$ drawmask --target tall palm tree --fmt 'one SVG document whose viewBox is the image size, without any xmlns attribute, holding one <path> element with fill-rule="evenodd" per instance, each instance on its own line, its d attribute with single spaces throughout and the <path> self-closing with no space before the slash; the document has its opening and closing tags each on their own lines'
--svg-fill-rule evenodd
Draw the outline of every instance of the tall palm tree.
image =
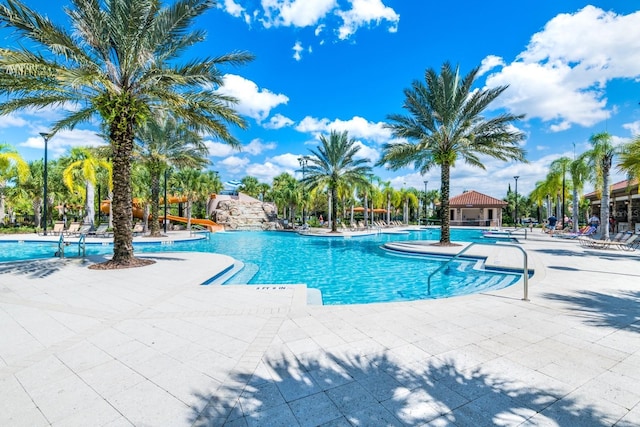
<svg viewBox="0 0 640 427">
<path fill-rule="evenodd" d="M 260 184 L 257 178 L 252 176 L 246 176 L 241 179 L 241 184 L 238 190 L 252 197 L 257 198 L 260 192 L 259 185 Z"/>
<path fill-rule="evenodd" d="M 237 147 L 240 143 L 228 132 L 227 125 L 234 125 L 244 128 L 246 124 L 233 109 L 235 99 L 221 95 L 214 90 L 224 83 L 219 66 L 242 64 L 252 59 L 251 55 L 240 52 L 202 59 L 192 58 L 184 65 L 177 60 L 205 37 L 204 31 L 192 30 L 192 24 L 217 3 L 212 0 L 177 0 L 166 7 L 158 0 L 69 0 L 72 6 L 66 10 L 73 31 L 69 31 L 17 0 L 5 0 L 0 7 L 0 25 L 12 30 L 23 41 L 17 48 L 4 48 L 0 57 L 0 115 L 24 109 L 72 105 L 63 118 L 52 124 L 51 135 L 99 116 L 105 128 L 112 151 L 113 173 L 113 210 L 114 244 L 112 260 L 106 263 L 105 267 L 133 266 L 148 263 L 135 258 L 133 253 L 131 220 L 132 206 L 131 169 L 134 138 L 139 124 L 163 111 L 167 111 L 196 131 L 214 136 Z"/>
<path fill-rule="evenodd" d="M 440 245 L 450 245 L 449 195 L 450 191 L 450 170 L 460 158 L 468 164 L 485 169 L 479 156 L 487 156 L 503 160 L 526 161 L 524 150 L 517 144 L 526 136 L 512 125 L 525 116 L 501 114 L 487 120 L 482 114 L 496 98 L 506 90 L 507 86 L 478 90 L 472 88 L 480 68 L 473 69 L 464 77 L 460 76 L 458 66 L 454 70 L 449 63 L 444 63 L 439 74 L 432 68 L 425 71 L 425 83 L 415 80 L 411 87 L 404 90 L 405 98 L 403 106 L 410 115 L 391 114 L 387 126 L 395 136 L 409 141 L 386 143 L 383 148 L 383 154 L 378 164 L 396 170 L 411 164 L 423 175 L 436 165 L 441 169 L 441 200 L 443 212 Z"/>
<path fill-rule="evenodd" d="M 179 168 L 187 167 L 200 168 L 206 166 L 209 162 L 207 158 L 208 152 L 200 134 L 189 129 L 184 122 L 180 123 L 173 117 L 163 114 L 153 120 L 149 120 L 139 130 L 136 138 L 135 159 L 141 162 L 148 169 L 151 189 L 150 199 L 151 203 L 150 210 L 150 236 L 157 237 L 161 236 L 159 218 L 160 181 L 164 172 L 172 166 Z"/>
<path fill-rule="evenodd" d="M 22 181 L 28 178 L 29 172 L 29 166 L 15 149 L 7 144 L 0 144 L 0 224 L 4 224 L 5 212 L 5 189 L 9 181 Z"/>
<path fill-rule="evenodd" d="M 561 210 L 558 214 L 559 222 L 560 220 L 563 229 L 565 225 L 564 217 L 566 216 L 565 209 L 565 202 L 570 188 L 570 184 L 566 179 L 566 175 L 570 168 L 572 161 L 569 157 L 563 156 L 553 161 L 550 165 L 550 169 L 549 176 L 557 181 L 558 193 L 559 203 Z"/>
<path fill-rule="evenodd" d="M 609 203 L 610 199 L 610 173 L 613 163 L 613 159 L 617 152 L 612 143 L 612 138 L 610 134 L 606 132 L 601 132 L 591 136 L 589 140 L 592 148 L 581 155 L 592 172 L 592 180 L 595 185 L 596 193 L 601 195 L 600 215 L 601 233 L 600 235 L 602 239 L 609 239 L 610 235 L 608 226 L 610 213 Z"/>
<path fill-rule="evenodd" d="M 196 201 L 201 200 L 207 195 L 208 197 L 208 189 L 206 185 L 206 179 L 201 179 L 204 175 L 203 173 L 193 168 L 183 168 L 173 175 L 171 179 L 173 188 L 182 196 L 186 197 L 187 230 L 191 230 L 191 223 L 193 207 L 193 203 Z"/>
<path fill-rule="evenodd" d="M 85 216 L 82 223 L 93 225 L 95 216 L 95 188 L 98 170 L 102 168 L 108 171 L 110 177 L 112 168 L 110 162 L 103 158 L 96 156 L 96 151 L 83 147 L 76 147 L 71 150 L 71 163 L 63 170 L 63 182 L 70 191 L 76 193 L 81 194 L 84 200 L 84 210 Z"/>
<path fill-rule="evenodd" d="M 623 145 L 620 150 L 618 168 L 621 171 L 626 173 L 628 185 L 628 193 L 627 216 L 630 227 L 633 227 L 632 221 L 633 215 L 631 188 L 632 181 L 640 182 L 640 136 L 636 136 L 633 140 Z"/>
<path fill-rule="evenodd" d="M 573 231 L 577 233 L 579 225 L 579 209 L 580 197 L 582 197 L 582 193 L 584 186 L 590 175 L 590 171 L 589 167 L 582 157 L 578 157 L 570 163 L 569 168 L 571 179 L 573 196 L 572 205 L 572 211 Z"/>
<path fill-rule="evenodd" d="M 320 135 L 320 145 L 315 149 L 311 149 L 307 167 L 303 181 L 308 188 L 327 187 L 331 194 L 331 203 L 330 212 L 332 219 L 331 224 L 332 232 L 337 232 L 336 212 L 338 199 L 338 188 L 341 184 L 350 185 L 367 185 L 368 176 L 371 172 L 371 167 L 367 164 L 368 160 L 354 158 L 360 148 L 356 143 L 355 139 L 349 139 L 347 130 L 341 133 L 332 130 L 328 138 L 324 135 Z"/>
</svg>

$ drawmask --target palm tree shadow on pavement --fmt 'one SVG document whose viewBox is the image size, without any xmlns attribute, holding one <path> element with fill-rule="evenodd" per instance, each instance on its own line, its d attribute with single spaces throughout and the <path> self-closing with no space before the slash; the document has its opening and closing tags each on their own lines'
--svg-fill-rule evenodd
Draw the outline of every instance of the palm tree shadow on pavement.
<svg viewBox="0 0 640 427">
<path fill-rule="evenodd" d="M 640 318 L 638 315 L 638 308 L 640 305 L 640 291 L 622 291 L 618 294 L 605 293 L 599 292 L 582 290 L 584 291 L 578 291 L 576 295 L 549 294 L 544 294 L 543 297 L 551 300 L 563 302 L 569 304 L 569 310 L 575 312 L 577 316 L 583 318 L 585 323 L 592 326 L 603 327 L 608 327 L 640 333 Z"/>
<path fill-rule="evenodd" d="M 384 353 L 369 357 L 322 353 L 299 360 L 292 356 L 263 360 L 255 373 L 238 373 L 229 377 L 226 382 L 211 395 L 193 393 L 199 404 L 192 406 L 189 422 L 196 426 L 212 425 L 291 426 L 331 425 L 336 426 L 421 425 L 432 422 L 436 425 L 466 425 L 481 426 L 530 424 L 535 425 L 578 425 L 601 426 L 614 424 L 617 420 L 601 412 L 589 402 L 582 402 L 567 396 L 570 391 L 543 374 L 531 373 L 513 362 L 508 368 L 508 378 L 491 372 L 492 367 L 503 368 L 504 361 L 497 365 L 491 363 L 483 368 L 461 369 L 459 364 L 452 360 L 442 360 L 434 357 L 425 361 L 400 365 L 391 354 Z"/>
</svg>

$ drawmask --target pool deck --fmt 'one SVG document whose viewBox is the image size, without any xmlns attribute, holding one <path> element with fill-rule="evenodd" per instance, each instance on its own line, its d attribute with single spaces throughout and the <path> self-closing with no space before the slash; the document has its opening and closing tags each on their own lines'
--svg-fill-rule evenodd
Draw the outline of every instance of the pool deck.
<svg viewBox="0 0 640 427">
<path fill-rule="evenodd" d="M 529 282 L 529 301 L 523 301 L 522 282 L 503 290 L 439 300 L 344 306 L 307 306 L 305 285 L 203 286 L 199 284 L 229 268 L 234 261 L 224 255 L 180 252 L 139 255 L 157 260 L 153 265 L 133 269 L 98 271 L 85 268 L 104 257 L 13 262 L 0 265 L 0 425 L 5 426 L 351 426 L 409 425 L 450 426 L 514 425 L 535 426 L 640 426 L 640 253 L 582 248 L 575 240 L 562 240 L 535 231 L 520 242 L 535 273 Z M 520 251 L 498 245 L 473 247 L 472 251 L 484 251 L 497 266 L 523 265 Z M 184 234 L 170 234 L 168 241 L 189 237 Z M 431 251 L 453 251 L 421 243 Z"/>
</svg>

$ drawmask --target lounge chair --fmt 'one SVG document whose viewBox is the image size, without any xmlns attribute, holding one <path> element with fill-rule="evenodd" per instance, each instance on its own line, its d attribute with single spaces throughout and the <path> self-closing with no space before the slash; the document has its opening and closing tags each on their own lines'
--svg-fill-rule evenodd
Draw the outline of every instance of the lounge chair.
<svg viewBox="0 0 640 427">
<path fill-rule="evenodd" d="M 558 233 L 552 234 L 552 238 L 553 237 L 568 239 L 576 239 L 580 237 L 586 237 L 591 236 L 595 233 L 597 229 L 591 226 L 585 226 L 576 233 Z"/>
<path fill-rule="evenodd" d="M 90 224 L 83 224 L 74 232 L 73 233 L 74 236 L 80 236 L 83 234 L 88 234 L 90 231 L 92 227 L 92 225 Z"/>
<path fill-rule="evenodd" d="M 63 234 L 71 236 L 78 232 L 81 226 L 82 225 L 78 222 L 72 222 L 69 226 L 63 233 Z"/>
<path fill-rule="evenodd" d="M 627 238 L 623 240 L 593 240 L 590 247 L 598 249 L 621 249 L 631 251 L 635 250 L 640 242 L 636 243 L 636 241 L 640 236 L 640 235 L 636 234 L 632 234 Z"/>
<path fill-rule="evenodd" d="M 64 222 L 55 222 L 54 225 L 53 229 L 50 231 L 51 235 L 59 235 L 63 234 L 64 230 L 64 226 L 65 226 Z"/>
<path fill-rule="evenodd" d="M 102 223 L 93 231 L 89 233 L 89 235 L 97 237 L 108 237 L 112 234 L 111 233 L 107 231 L 108 227 L 108 223 Z"/>
</svg>

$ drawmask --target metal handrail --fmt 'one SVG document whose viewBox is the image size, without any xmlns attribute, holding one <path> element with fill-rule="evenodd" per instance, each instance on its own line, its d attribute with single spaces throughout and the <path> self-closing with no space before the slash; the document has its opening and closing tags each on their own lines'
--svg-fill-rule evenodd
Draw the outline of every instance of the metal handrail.
<svg viewBox="0 0 640 427">
<path fill-rule="evenodd" d="M 78 242 L 78 255 L 79 257 L 82 252 L 82 257 L 86 257 L 86 235 L 85 233 L 81 233 Z"/>
<path fill-rule="evenodd" d="M 516 248 L 522 252 L 524 256 L 523 276 L 524 288 L 524 294 L 522 300 L 525 301 L 529 301 L 528 294 L 528 278 L 529 274 L 528 269 L 528 256 L 526 252 L 519 246 L 514 245 L 506 242 L 486 243 L 476 242 L 471 242 L 468 246 L 445 262 L 430 274 L 428 278 L 428 294 L 431 295 L 431 278 L 437 273 L 454 260 L 458 258 L 468 250 L 472 247 L 476 245 L 490 246 L 494 246 L 497 244 L 511 247 Z"/>
<path fill-rule="evenodd" d="M 64 236 L 61 232 L 60 237 L 58 243 L 58 250 L 56 254 L 58 257 L 63 258 L 64 258 L 64 247 L 65 245 Z"/>
</svg>

